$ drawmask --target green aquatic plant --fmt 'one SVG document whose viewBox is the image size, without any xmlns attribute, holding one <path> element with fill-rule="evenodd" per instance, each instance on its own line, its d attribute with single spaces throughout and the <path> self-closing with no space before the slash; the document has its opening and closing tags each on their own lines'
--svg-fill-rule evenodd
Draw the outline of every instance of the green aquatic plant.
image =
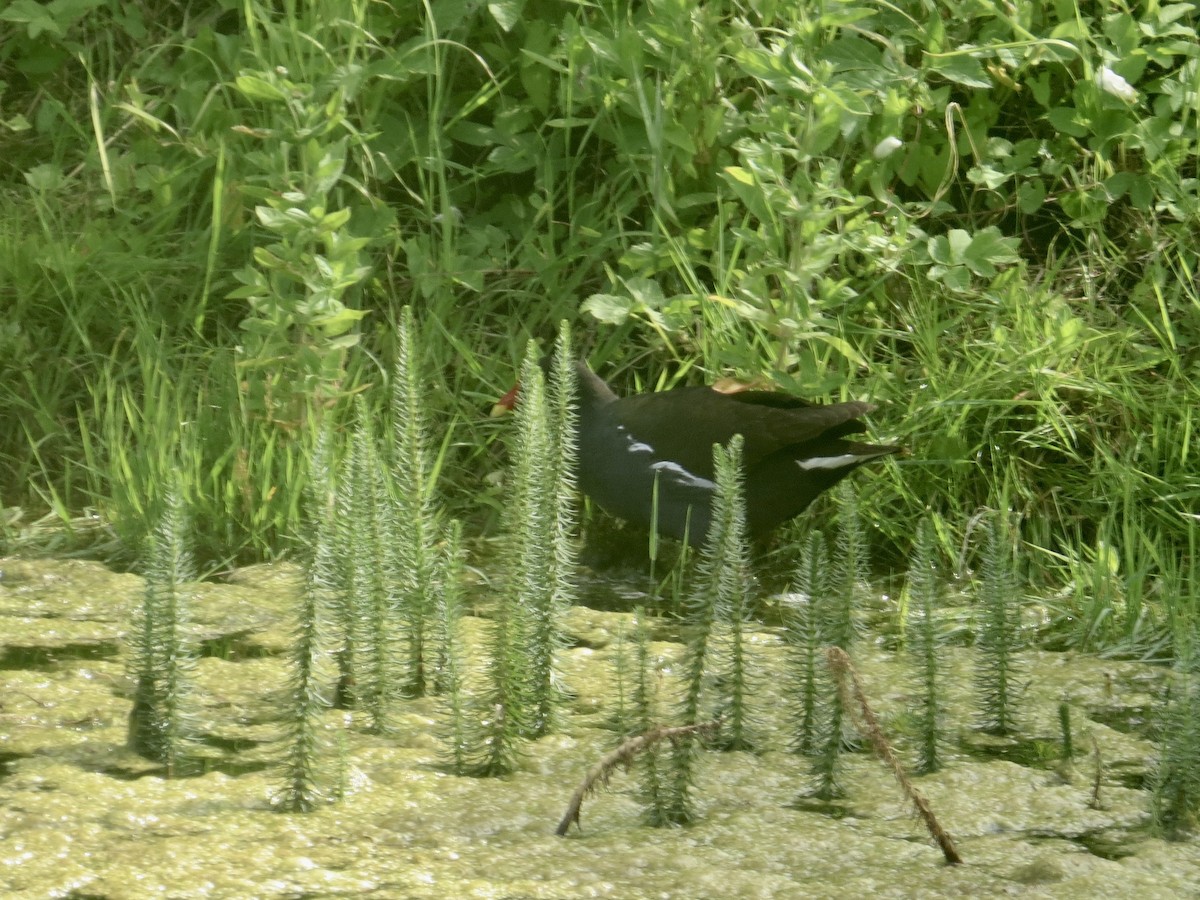
<svg viewBox="0 0 1200 900">
<path fill-rule="evenodd" d="M 846 483 L 839 493 L 838 528 L 830 563 L 832 573 L 826 603 L 817 606 L 821 630 L 825 644 L 838 647 L 849 653 L 858 636 L 858 627 L 855 614 L 858 607 L 858 601 L 866 581 L 866 549 L 858 513 L 857 494 Z"/>
<path fill-rule="evenodd" d="M 405 693 L 411 696 L 421 696 L 434 687 L 435 676 L 429 643 L 429 633 L 434 616 L 437 555 L 435 544 L 438 528 L 432 496 L 433 476 L 428 457 L 422 386 L 414 348 L 416 338 L 411 305 L 402 310 L 397 330 L 397 355 L 392 377 L 391 409 L 393 437 L 390 468 L 392 504 L 391 538 L 388 544 L 392 558 L 390 564 L 395 579 L 399 618 L 403 626 L 405 652 L 404 675 Z"/>
<path fill-rule="evenodd" d="M 618 626 L 613 654 L 612 672 L 613 676 L 610 710 L 608 718 L 608 727 L 621 736 L 627 736 L 635 731 L 636 713 L 633 704 L 631 681 L 634 677 L 631 671 L 630 651 L 627 627 L 623 623 Z M 643 607 L 637 606 L 633 611 L 635 634 L 639 616 L 643 615 Z"/>
<path fill-rule="evenodd" d="M 826 801 L 845 796 L 839 780 L 841 757 L 847 743 L 844 697 L 830 677 L 825 658 L 831 646 L 846 651 L 856 638 L 854 611 L 859 582 L 859 560 L 865 559 L 857 517 L 853 496 L 843 494 L 839 515 L 838 553 L 849 553 L 853 559 L 830 563 L 827 543 L 821 531 L 810 532 L 801 547 L 800 557 L 794 575 L 786 620 L 792 676 L 793 720 L 792 750 L 812 757 L 812 797 Z"/>
<path fill-rule="evenodd" d="M 394 699 L 401 692 L 397 669 L 397 648 L 401 639 L 397 619 L 396 584 L 389 547 L 395 535 L 383 468 L 366 403 L 359 397 L 356 403 L 356 420 L 337 493 L 338 547 L 342 562 L 341 588 L 337 593 L 336 617 L 341 630 L 339 699 L 367 712 L 371 731 L 387 731 Z"/>
<path fill-rule="evenodd" d="M 743 437 L 735 434 L 727 447 L 713 446 L 716 487 L 709 529 L 697 565 L 694 589 L 684 598 L 683 613 L 689 637 L 685 654 L 683 696 L 677 717 L 683 726 L 695 726 L 705 721 L 718 723 L 712 737 L 726 750 L 752 749 L 749 701 L 753 683 L 752 664 L 746 651 L 745 628 L 749 610 L 749 557 L 746 536 L 745 509 L 740 480 Z M 660 809 L 653 814 L 663 823 L 685 824 L 694 817 L 693 803 L 695 740 L 685 738 L 673 741 L 670 765 Z"/>
<path fill-rule="evenodd" d="M 1075 754 L 1070 705 L 1065 699 L 1058 704 L 1058 715 L 1062 740 L 1062 761 L 1068 763 L 1073 759 Z"/>
<path fill-rule="evenodd" d="M 843 797 L 845 793 L 839 781 L 842 755 L 847 746 L 857 743 L 847 729 L 845 701 L 843 693 L 831 683 L 827 687 L 825 701 L 822 705 L 824 714 L 819 720 L 812 774 L 815 781 L 813 796 L 826 801 Z M 848 653 L 858 635 L 854 616 L 857 585 L 853 576 L 856 568 L 844 561 L 833 563 L 834 583 L 826 597 L 827 602 L 817 606 L 816 610 L 824 649 L 837 648 Z M 837 546 L 845 548 L 846 543 L 840 539 Z"/>
<path fill-rule="evenodd" d="M 560 324 L 548 386 L 548 419 L 554 454 L 553 463 L 553 500 L 554 504 L 553 537 L 554 605 L 559 610 L 569 609 L 576 600 L 578 577 L 578 541 L 577 534 L 579 523 L 578 486 L 578 416 L 576 409 L 578 390 L 576 368 L 568 323 L 564 320 Z"/>
<path fill-rule="evenodd" d="M 566 836 L 572 824 L 579 825 L 583 799 L 608 783 L 613 773 L 618 767 L 629 769 L 636 760 L 643 757 L 666 739 L 676 745 L 684 742 L 689 743 L 700 737 L 710 737 L 719 727 L 719 722 L 712 721 L 686 726 L 654 726 L 649 731 L 627 738 L 618 747 L 604 755 L 589 771 L 572 796 L 565 813 L 556 829 L 557 836 Z"/>
<path fill-rule="evenodd" d="M 834 595 L 846 595 L 852 603 L 867 587 L 871 566 L 870 553 L 863 526 L 857 489 L 852 481 L 844 480 L 836 487 L 837 513 L 837 527 L 834 546 L 832 588 Z M 844 649 L 849 650 L 848 644 L 837 643 Z"/>
<path fill-rule="evenodd" d="M 689 643 L 683 724 L 691 724 L 715 717 L 723 722 L 719 742 L 727 749 L 745 750 L 752 748 L 749 702 L 753 686 L 752 663 L 747 653 L 745 631 L 750 611 L 750 571 L 745 508 L 741 484 L 742 437 L 736 434 L 727 447 L 713 446 L 716 487 L 710 527 L 700 554 L 695 580 L 697 587 L 687 601 L 686 613 L 694 635 Z M 702 696 L 712 694 L 706 704 Z"/>
<path fill-rule="evenodd" d="M 532 539 L 525 546 L 528 562 L 537 575 L 545 572 L 544 580 L 528 579 L 523 604 L 528 610 L 529 698 L 532 714 L 532 734 L 539 737 L 554 729 L 563 693 L 556 660 L 565 644 L 561 618 L 574 602 L 578 580 L 577 543 L 578 512 L 576 482 L 577 455 L 576 374 L 568 326 L 563 322 L 560 327 L 548 381 L 544 383 L 544 407 L 530 442 L 544 441 L 546 448 L 533 451 L 540 470 L 529 475 L 542 481 L 528 490 L 526 519 Z M 535 516 L 532 506 L 544 505 Z"/>
<path fill-rule="evenodd" d="M 650 632 L 644 607 L 637 607 L 634 612 L 634 643 L 636 658 L 634 670 L 635 683 L 631 698 L 632 718 L 628 732 L 622 734 L 623 741 L 636 734 L 650 734 L 658 725 L 658 682 L 655 674 L 650 647 Z M 656 828 L 687 820 L 686 812 L 675 808 L 670 801 L 672 796 L 667 789 L 667 773 L 664 768 L 668 755 L 661 750 L 657 741 L 643 747 L 637 759 L 638 793 L 645 821 Z"/>
<path fill-rule="evenodd" d="M 720 524 L 717 532 L 710 531 L 711 552 L 703 556 L 697 575 L 701 580 L 713 580 L 719 596 L 714 601 L 724 621 L 720 642 L 723 646 L 722 668 L 718 675 L 723 694 L 715 716 L 722 723 L 719 739 L 725 750 L 752 750 L 756 747 L 752 736 L 753 724 L 750 702 L 754 687 L 754 662 L 749 653 L 746 635 L 751 613 L 751 578 L 745 504 L 741 481 L 743 440 L 738 434 L 726 449 L 714 448 L 714 466 L 718 490 L 714 508 L 714 521 Z"/>
<path fill-rule="evenodd" d="M 1159 757 L 1152 776 L 1152 808 L 1154 823 L 1158 833 L 1169 840 L 1182 840 L 1194 835 L 1200 825 L 1200 681 L 1195 644 L 1196 639 L 1195 626 L 1185 620 L 1176 623 L 1174 640 L 1175 662 L 1159 711 L 1160 739 Z"/>
<path fill-rule="evenodd" d="M 981 726 L 987 733 L 998 735 L 1010 735 L 1016 731 L 1016 704 L 1021 671 L 1016 655 L 1019 649 L 1021 605 L 1013 562 L 1013 540 L 1004 515 L 998 512 L 983 518 L 984 541 L 981 570 L 977 591 L 980 618 L 977 645 L 976 683 L 980 707 Z"/>
<path fill-rule="evenodd" d="M 549 718 L 535 718 L 534 709 L 540 712 L 552 704 L 551 696 L 538 697 L 537 691 L 551 686 L 554 644 L 545 640 L 552 632 L 546 622 L 536 623 L 537 615 L 549 616 L 553 593 L 553 488 L 554 456 L 547 410 L 545 381 L 539 365 L 536 345 L 529 343 L 522 368 L 519 394 L 514 410 L 514 433 L 504 523 L 505 578 L 491 622 L 487 680 L 477 744 L 481 757 L 471 770 L 478 775 L 496 775 L 510 772 L 516 764 L 521 738 L 543 733 Z"/>
<path fill-rule="evenodd" d="M 810 795 L 819 800 L 829 801 L 845 797 L 845 791 L 840 782 L 840 777 L 845 741 L 844 731 L 846 720 L 844 700 L 834 686 L 826 704 L 826 713 L 819 722 L 810 774 L 813 786 Z M 835 648 L 837 645 L 827 645 L 826 649 Z"/>
<path fill-rule="evenodd" d="M 655 827 L 677 826 L 694 821 L 695 814 L 692 793 L 694 786 L 693 770 L 697 738 L 716 738 L 721 724 L 720 720 L 674 726 L 661 724 L 663 711 L 660 697 L 661 673 L 657 670 L 651 650 L 651 627 L 645 607 L 634 609 L 634 646 L 633 685 L 629 703 L 631 711 L 627 728 L 620 730 L 621 742 L 589 775 L 585 785 L 595 784 L 598 779 L 607 780 L 607 773 L 617 764 L 636 765 L 639 797 L 645 823 Z M 578 818 L 577 808 L 584 789 L 572 802 L 576 822 Z M 560 828 L 565 829 L 570 820 L 564 819 Z"/>
<path fill-rule="evenodd" d="M 799 560 L 793 576 L 791 591 L 785 607 L 785 619 L 792 683 L 790 694 L 795 699 L 792 716 L 794 728 L 790 744 L 792 751 L 809 755 L 816 750 L 820 718 L 826 710 L 829 695 L 828 682 L 821 679 L 825 668 L 822 660 L 823 646 L 820 612 L 829 605 L 828 549 L 823 534 L 818 530 L 812 530 L 801 545 Z"/>
<path fill-rule="evenodd" d="M 190 543 L 189 519 L 178 475 L 170 472 L 167 477 L 162 512 L 148 537 L 144 568 L 145 586 L 141 603 L 130 631 L 132 647 L 129 667 L 135 683 L 135 696 L 128 723 L 128 742 L 131 749 L 148 758 L 166 764 L 168 774 L 176 775 L 195 733 L 191 705 L 196 651 L 187 633 L 190 626 L 189 604 L 191 589 L 187 586 L 196 578 Z"/>
<path fill-rule="evenodd" d="M 327 666 L 329 649 L 326 628 L 332 605 L 332 597 L 339 584 L 335 536 L 333 479 L 331 461 L 332 430 L 328 421 L 319 436 L 310 461 L 307 495 L 307 562 L 303 585 L 297 599 L 284 721 L 288 732 L 286 754 L 282 768 L 283 788 L 278 800 L 280 810 L 291 812 L 311 812 L 324 798 L 320 777 L 320 719 L 330 705 L 325 687 L 328 681 Z"/>
<path fill-rule="evenodd" d="M 935 562 L 935 548 L 932 526 L 926 518 L 918 524 L 908 575 L 910 654 L 917 668 L 920 691 L 916 713 L 916 724 L 919 753 L 917 771 L 926 774 L 938 771 L 943 766 L 940 753 L 942 708 L 941 687 L 943 666 L 941 660 L 942 646 L 938 635 L 936 617 L 940 582 Z"/>
<path fill-rule="evenodd" d="M 857 495 L 848 484 L 839 493 L 838 531 L 828 593 L 814 605 L 822 647 L 826 650 L 832 646 L 849 653 L 858 635 L 855 614 L 858 597 L 866 580 L 867 562 L 866 547 L 858 512 Z M 812 774 L 815 781 L 813 796 L 822 800 L 831 800 L 845 796 L 838 778 L 841 756 L 846 747 L 856 743 L 852 734 L 846 731 L 846 712 L 843 694 L 831 682 L 827 686 L 816 733 Z"/>
<path fill-rule="evenodd" d="M 461 636 L 463 607 L 462 590 L 463 569 L 462 526 L 458 521 L 453 521 L 446 530 L 437 559 L 433 624 L 433 635 L 439 650 L 437 665 L 437 689 L 440 700 L 440 733 L 447 768 L 458 776 L 469 771 L 472 742 L 468 700 L 465 687 L 464 654 Z"/>
</svg>

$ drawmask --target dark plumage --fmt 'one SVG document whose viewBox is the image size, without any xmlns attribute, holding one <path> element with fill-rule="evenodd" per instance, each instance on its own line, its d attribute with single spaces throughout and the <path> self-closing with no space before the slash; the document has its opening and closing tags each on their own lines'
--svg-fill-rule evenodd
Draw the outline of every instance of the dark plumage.
<svg viewBox="0 0 1200 900">
<path fill-rule="evenodd" d="M 652 495 L 656 475 L 658 482 L 658 531 L 671 536 L 699 546 L 707 535 L 715 486 L 712 457 L 713 443 L 726 444 L 736 434 L 743 435 L 743 483 L 749 535 L 760 538 L 801 512 L 817 497 L 863 463 L 895 452 L 900 448 L 853 442 L 845 437 L 866 430 L 860 419 L 875 407 L 856 401 L 826 405 L 813 404 L 787 394 L 754 390 L 726 394 L 708 387 L 692 387 L 620 398 L 583 361 L 577 363 L 579 486 L 588 496 L 613 515 L 647 527 L 651 524 Z M 500 402 L 511 406 L 516 389 Z"/>
</svg>

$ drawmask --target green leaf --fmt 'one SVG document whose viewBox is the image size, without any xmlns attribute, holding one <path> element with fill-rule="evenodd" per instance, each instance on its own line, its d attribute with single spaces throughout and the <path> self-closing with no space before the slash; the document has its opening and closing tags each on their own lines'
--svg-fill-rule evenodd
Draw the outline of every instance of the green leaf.
<svg viewBox="0 0 1200 900">
<path fill-rule="evenodd" d="M 274 84 L 258 76 L 246 75 L 240 75 L 235 80 L 235 87 L 248 99 L 270 102 L 280 102 L 286 100 L 286 94 Z"/>
<path fill-rule="evenodd" d="M 32 0 L 14 0 L 0 12 L 0 20 L 23 24 L 29 38 L 36 38 L 44 32 L 59 38 L 65 37 L 65 31 L 61 24 L 51 13 L 50 5 Z"/>
<path fill-rule="evenodd" d="M 288 227 L 290 223 L 286 215 L 280 211 L 268 206 L 257 206 L 255 209 L 256 216 L 261 224 L 268 229 L 279 230 Z"/>
<path fill-rule="evenodd" d="M 991 190 L 996 189 L 1012 178 L 1012 173 L 1002 171 L 990 165 L 972 166 L 968 171 L 967 176 L 972 183 L 983 186 Z"/>
<path fill-rule="evenodd" d="M 1101 195 L 1105 193 L 1101 188 L 1096 191 L 1078 189 L 1066 192 L 1060 197 L 1060 205 L 1070 218 L 1072 227 L 1079 228 L 1090 227 L 1102 221 L 1108 213 L 1108 204 L 1106 199 Z"/>
<path fill-rule="evenodd" d="M 856 367 L 866 367 L 868 363 L 847 340 L 836 335 L 822 332 L 811 335 L 811 339 L 825 344 L 836 350 L 852 365 Z"/>
<path fill-rule="evenodd" d="M 357 345 L 360 341 L 362 336 L 361 333 L 355 332 L 332 338 L 328 341 L 327 346 L 332 350 L 339 351 L 349 349 Z"/>
<path fill-rule="evenodd" d="M 881 64 L 882 48 L 862 38 L 854 37 L 841 37 L 827 44 L 819 53 L 820 58 L 831 63 L 838 70 L 877 70 Z"/>
<path fill-rule="evenodd" d="M 947 235 L 950 252 L 950 256 L 954 263 L 960 263 L 964 258 L 970 247 L 972 239 L 970 234 L 966 231 L 962 229 L 951 229 Z"/>
<path fill-rule="evenodd" d="M 351 217 L 351 210 L 346 208 L 327 213 L 320 220 L 320 228 L 330 231 L 335 231 L 340 229 L 347 224 Z"/>
<path fill-rule="evenodd" d="M 624 324 L 630 316 L 633 310 L 633 303 L 629 298 L 608 294 L 601 294 L 597 293 L 588 297 L 581 306 L 581 311 L 589 314 L 598 320 L 607 324 L 618 325 Z"/>
<path fill-rule="evenodd" d="M 963 257 L 968 266 L 986 264 L 988 270 L 995 266 L 1015 263 L 1019 259 L 1016 239 L 1003 236 L 997 227 L 991 226 L 974 235 Z M 976 274 L 984 274 L 981 270 Z M 995 273 L 987 272 L 989 276 Z"/>
<path fill-rule="evenodd" d="M 45 163 L 34 167 L 24 173 L 25 180 L 35 191 L 49 191 L 58 188 L 65 181 L 60 166 Z"/>
<path fill-rule="evenodd" d="M 521 147 L 500 146 L 492 150 L 488 157 L 488 161 L 494 165 L 500 171 L 511 174 L 516 174 L 531 171 L 538 161 Z"/>
<path fill-rule="evenodd" d="M 1051 82 L 1050 74 L 1045 71 L 1040 71 L 1034 76 L 1025 80 L 1025 84 L 1030 88 L 1033 97 L 1037 104 L 1044 108 L 1050 104 Z"/>
<path fill-rule="evenodd" d="M 319 327 L 326 336 L 331 337 L 345 333 L 366 315 L 369 311 L 346 308 L 344 307 L 336 313 L 319 317 L 314 320 L 314 324 Z"/>
<path fill-rule="evenodd" d="M 628 278 L 624 283 L 630 292 L 635 303 L 643 307 L 658 309 L 664 305 L 665 298 L 659 283 L 650 279 L 640 278 Z"/>
<path fill-rule="evenodd" d="M 1083 137 L 1087 135 L 1088 131 L 1087 125 L 1080 119 L 1079 112 L 1073 107 L 1057 107 L 1046 112 L 1047 119 L 1056 130 L 1064 134 L 1075 137 Z"/>
<path fill-rule="evenodd" d="M 931 68 L 946 79 L 955 83 L 974 88 L 992 88 L 992 82 L 980 60 L 965 53 L 956 53 L 951 55 L 931 57 Z"/>
<path fill-rule="evenodd" d="M 256 263 L 263 268 L 270 269 L 275 269 L 284 268 L 285 264 L 283 260 L 268 249 L 263 247 L 256 247 L 253 251 L 253 256 Z"/>
<path fill-rule="evenodd" d="M 1032 179 L 1022 182 L 1018 188 L 1017 195 L 1018 208 L 1026 215 L 1031 215 L 1040 210 L 1044 202 L 1046 194 L 1046 187 L 1040 179 Z"/>
<path fill-rule="evenodd" d="M 487 8 L 493 19 L 500 27 L 506 33 L 511 31 L 521 19 L 525 4 L 524 0 L 494 0 L 488 4 Z"/>
<path fill-rule="evenodd" d="M 931 238 L 928 243 L 928 251 L 930 259 L 943 266 L 949 266 L 954 264 L 951 254 L 949 242 L 945 236 L 938 235 Z"/>
<path fill-rule="evenodd" d="M 969 291 L 971 287 L 971 279 L 970 272 L 963 266 L 945 267 L 935 266 L 930 269 L 929 277 L 942 282 L 950 290 L 962 293 Z"/>
<path fill-rule="evenodd" d="M 1155 194 L 1154 183 L 1149 176 L 1141 174 L 1135 174 L 1132 179 L 1129 190 L 1130 203 L 1136 209 L 1147 213 L 1152 208 Z"/>
<path fill-rule="evenodd" d="M 744 168 L 736 166 L 726 166 L 723 172 L 731 179 L 741 184 L 749 186 L 753 186 L 755 182 L 753 175 Z"/>
<path fill-rule="evenodd" d="M 747 320 L 767 324 L 771 319 L 765 311 L 746 302 L 738 299 L 713 294 L 706 297 L 708 301 L 716 303 L 729 309 L 738 317 Z M 690 313 L 691 303 L 682 304 L 682 311 Z"/>
</svg>

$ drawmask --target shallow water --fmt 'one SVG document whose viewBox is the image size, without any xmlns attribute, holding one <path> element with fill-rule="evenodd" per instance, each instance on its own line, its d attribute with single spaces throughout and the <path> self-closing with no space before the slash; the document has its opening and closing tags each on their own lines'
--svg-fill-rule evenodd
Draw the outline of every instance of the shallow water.
<svg viewBox="0 0 1200 900">
<path fill-rule="evenodd" d="M 439 768 L 435 699 L 403 702 L 389 736 L 366 735 L 343 711 L 326 713 L 331 769 L 342 771 L 346 798 L 307 815 L 274 812 L 279 708 L 297 571 L 285 565 L 244 569 L 231 584 L 198 584 L 192 611 L 205 655 L 197 666 L 197 721 L 207 774 L 173 779 L 124 748 L 130 701 L 123 637 L 143 583 L 90 562 L 6 560 L 0 562 L 0 891 L 4 897 L 257 897 L 362 896 L 406 898 L 677 898 L 1194 896 L 1200 880 L 1200 845 L 1148 838 L 1149 796 L 1141 787 L 1155 754 L 1145 722 L 1166 672 L 1150 666 L 1063 653 L 1026 652 L 1020 742 L 985 737 L 972 727 L 971 650 L 946 647 L 947 768 L 916 782 L 955 841 L 965 865 L 947 867 L 880 762 L 862 752 L 846 756 L 839 814 L 802 799 L 809 786 L 807 759 L 784 752 L 780 633 L 767 626 L 753 635 L 760 753 L 702 753 L 697 792 L 700 821 L 689 828 L 655 829 L 641 824 L 633 774 L 617 772 L 609 788 L 585 801 L 581 828 L 564 840 L 553 835 L 571 793 L 589 767 L 613 745 L 613 658 L 630 614 L 579 607 L 567 619 L 575 645 L 563 655 L 564 682 L 573 693 L 563 731 L 530 745 L 519 772 L 504 779 L 455 778 Z M 901 733 L 912 684 L 907 668 L 882 640 L 863 640 L 852 655 L 885 727 Z M 669 622 L 654 628 L 656 666 L 668 681 L 682 650 Z M 1060 763 L 1058 703 L 1071 703 L 1078 760 Z M 634 588 L 601 583 L 609 610 L 637 600 Z M 468 646 L 478 646 L 483 620 L 467 617 Z M 1099 757 L 1099 806 L 1093 807 L 1096 762 Z"/>
</svg>

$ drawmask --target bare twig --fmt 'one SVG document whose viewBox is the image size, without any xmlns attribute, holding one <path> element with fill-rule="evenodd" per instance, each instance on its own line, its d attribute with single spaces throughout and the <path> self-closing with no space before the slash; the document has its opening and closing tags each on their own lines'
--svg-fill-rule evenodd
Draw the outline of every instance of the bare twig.
<svg viewBox="0 0 1200 900">
<path fill-rule="evenodd" d="M 681 738 L 712 733 L 719 727 L 719 719 L 707 722 L 678 727 L 656 726 L 641 734 L 629 738 L 616 748 L 603 756 L 589 771 L 572 796 L 566 812 L 556 830 L 557 836 L 566 836 L 572 823 L 579 826 L 582 803 L 585 797 L 596 790 L 599 785 L 607 786 L 611 774 L 617 766 L 628 767 L 638 755 L 664 739 L 677 740 Z"/>
<path fill-rule="evenodd" d="M 833 646 L 826 649 L 827 664 L 837 679 L 841 691 L 854 700 L 861 714 L 862 720 L 861 730 L 871 743 L 876 754 L 888 765 L 897 781 L 916 809 L 927 829 L 941 849 L 947 862 L 951 864 L 958 864 L 962 862 L 950 836 L 940 825 L 927 801 L 912 783 L 884 734 L 867 700 L 860 680 L 846 652 L 839 647 Z"/>
<path fill-rule="evenodd" d="M 1088 804 L 1090 808 L 1098 810 L 1105 808 L 1101 796 L 1101 792 L 1103 772 L 1103 766 L 1100 748 L 1095 736 L 1093 734 L 1094 762 L 1094 773 L 1091 798 Z"/>
</svg>

